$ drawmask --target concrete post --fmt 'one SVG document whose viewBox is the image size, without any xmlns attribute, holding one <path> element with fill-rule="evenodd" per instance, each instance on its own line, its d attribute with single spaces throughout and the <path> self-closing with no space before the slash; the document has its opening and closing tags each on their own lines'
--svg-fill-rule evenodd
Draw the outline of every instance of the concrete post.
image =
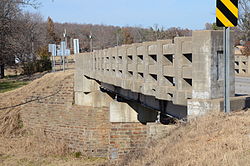
<svg viewBox="0 0 250 166">
<path fill-rule="evenodd" d="M 128 52 L 131 56 L 132 54 L 132 59 L 133 59 L 131 64 L 129 65 L 131 65 L 131 69 L 133 73 L 133 75 L 131 79 L 135 81 L 132 81 L 132 91 L 135 92 L 140 92 L 140 87 L 138 87 L 136 81 L 134 80 L 138 80 L 138 63 L 139 59 L 138 61 L 137 50 L 137 44 L 133 44 L 133 45 L 128 51 L 130 52 Z"/>
<path fill-rule="evenodd" d="M 193 115 L 198 115 L 203 114 L 208 111 L 213 110 L 214 108 L 213 102 L 210 100 L 214 99 L 223 98 L 224 96 L 224 88 L 223 84 L 224 80 L 223 42 L 223 31 L 194 31 L 193 34 L 192 41 L 193 45 L 192 49 L 193 53 L 193 67 L 192 71 L 193 79 L 192 100 L 188 100 L 188 115 L 192 116 Z M 230 95 L 232 98 L 235 94 L 234 61 L 234 55 L 232 51 L 230 59 L 230 77 L 231 91 Z M 233 39 L 231 39 L 231 43 L 233 44 Z"/>
<path fill-rule="evenodd" d="M 185 80 L 184 79 L 184 73 L 187 67 L 191 69 L 192 67 L 192 62 L 188 62 L 184 56 L 185 53 L 192 53 L 192 50 L 188 51 L 184 50 L 185 46 L 185 43 L 190 42 L 192 39 L 190 37 L 186 38 L 181 37 L 177 37 L 174 39 L 175 49 L 174 61 L 175 77 L 175 85 L 178 90 L 175 94 L 174 97 L 174 101 L 173 99 L 174 104 L 181 105 L 186 105 L 187 101 L 187 91 L 189 90 L 186 84 L 187 84 Z M 191 54 L 191 58 L 192 60 L 192 56 Z M 187 62 L 189 63 L 186 63 Z"/>
<path fill-rule="evenodd" d="M 74 81 L 75 82 L 74 86 L 75 100 L 75 104 L 79 105 L 90 106 L 96 105 L 100 105 L 98 101 L 99 100 L 94 100 L 100 95 L 95 92 L 99 92 L 99 87 L 98 83 L 94 80 L 88 79 L 85 75 L 85 74 L 88 75 L 88 74 L 93 67 L 92 60 L 92 56 L 89 54 L 78 54 L 75 56 L 76 60 L 76 65 L 77 67 L 75 72 Z"/>
<path fill-rule="evenodd" d="M 128 71 L 128 61 L 127 50 L 127 46 L 125 45 L 124 44 L 121 48 L 120 53 L 121 51 L 122 59 L 122 85 L 121 87 L 125 89 L 129 89 L 132 87 L 128 85 L 129 74 Z"/>
<path fill-rule="evenodd" d="M 164 40 L 160 41 L 157 41 L 157 77 L 158 79 L 156 91 L 156 96 L 159 100 L 160 99 L 166 100 L 164 99 L 172 100 L 172 97 L 169 95 L 170 93 L 167 88 L 168 87 L 170 87 L 170 88 L 173 92 L 175 88 L 173 86 L 172 88 L 172 84 L 171 83 L 171 88 L 169 85 L 165 77 L 167 77 L 167 74 L 171 73 L 171 71 L 174 71 L 169 68 L 170 65 L 166 62 L 170 61 L 165 57 L 164 58 L 164 53 L 163 48 L 167 48 L 164 46 L 171 45 L 172 45 L 172 40 Z M 172 50 L 166 49 L 171 52 Z M 173 53 L 172 54 L 173 56 Z"/>
<path fill-rule="evenodd" d="M 149 60 L 148 49 L 148 45 L 145 43 L 143 43 L 143 52 L 142 50 L 143 54 L 142 52 L 143 58 L 143 69 L 144 81 L 142 91 L 143 94 L 148 94 L 148 83 L 150 82 L 149 77 Z"/>
<path fill-rule="evenodd" d="M 194 99 L 209 99 L 222 98 L 224 94 L 223 91 L 223 79 L 224 81 L 223 75 L 224 71 L 223 56 L 223 31 L 194 31 L 193 34 L 193 78 L 194 82 L 193 86 L 192 97 Z M 230 65 L 232 70 L 230 72 L 230 84 L 234 85 L 234 56 L 233 51 L 230 58 Z M 234 96 L 235 92 L 235 88 L 232 86 L 230 96 Z M 231 42 L 233 43 L 233 38 Z"/>
</svg>

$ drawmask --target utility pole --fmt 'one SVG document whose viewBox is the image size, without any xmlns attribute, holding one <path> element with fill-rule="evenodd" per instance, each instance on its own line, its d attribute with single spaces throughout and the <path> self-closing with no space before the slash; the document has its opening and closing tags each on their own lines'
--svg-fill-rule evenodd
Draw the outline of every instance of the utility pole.
<svg viewBox="0 0 250 166">
<path fill-rule="evenodd" d="M 63 36 L 64 34 L 65 48 L 61 49 L 64 51 L 62 51 L 63 61 L 63 70 L 65 73 L 65 50 L 67 47 L 67 36 L 66 32 L 67 34 L 66 30 L 65 28 L 64 32 Z"/>
<path fill-rule="evenodd" d="M 67 37 L 67 32 L 65 28 L 64 33 L 64 39 L 66 44 L 66 48 L 68 48 Z"/>
<path fill-rule="evenodd" d="M 31 31 L 31 53 L 32 55 L 31 56 L 33 62 L 34 59 L 34 37 L 33 28 Z"/>
<path fill-rule="evenodd" d="M 118 47 L 119 43 L 119 35 L 117 31 L 116 36 L 116 38 L 117 42 L 116 44 Z"/>
<path fill-rule="evenodd" d="M 56 66 L 55 57 L 57 53 L 57 48 L 55 43 L 53 46 L 54 47 L 53 50 L 54 52 L 52 56 L 52 60 L 53 66 L 52 64 L 53 68 L 53 72 L 57 71 L 56 70 Z"/>
<path fill-rule="evenodd" d="M 91 31 L 89 36 L 90 40 L 90 52 L 93 52 L 93 40 L 92 37 L 93 39 L 92 33 Z"/>
</svg>

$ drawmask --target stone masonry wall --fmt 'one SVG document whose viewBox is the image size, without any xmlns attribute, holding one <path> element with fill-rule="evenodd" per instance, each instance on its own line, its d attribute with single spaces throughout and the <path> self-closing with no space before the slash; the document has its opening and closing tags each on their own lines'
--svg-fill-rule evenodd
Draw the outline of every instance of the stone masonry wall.
<svg viewBox="0 0 250 166">
<path fill-rule="evenodd" d="M 142 125 L 138 123 L 112 123 L 111 127 L 110 138 L 110 158 L 113 159 L 120 158 L 129 153 L 139 149 L 144 148 L 147 138 L 147 127 L 146 125 Z"/>
<path fill-rule="evenodd" d="M 34 129 L 41 129 L 49 136 L 65 141 L 71 149 L 85 153 L 90 156 L 102 157 L 106 157 L 108 155 L 109 135 L 109 119 L 108 108 L 95 108 L 72 105 L 73 101 L 73 75 L 67 78 L 60 84 L 53 88 L 47 88 L 43 89 L 42 95 L 47 96 L 54 95 L 45 99 L 39 100 L 31 103 L 27 105 L 23 106 L 22 117 L 25 125 Z M 36 96 L 40 96 L 42 92 L 37 92 L 32 94 L 31 98 L 36 98 Z"/>
<path fill-rule="evenodd" d="M 51 88 L 49 87 L 42 89 L 42 92 L 35 92 L 28 98 L 35 99 L 42 95 L 46 97 L 45 99 L 41 99 L 30 103 L 22 107 L 21 116 L 25 126 L 29 127 L 35 130 L 41 129 L 47 135 L 55 138 L 59 140 L 64 140 L 71 149 L 75 151 L 79 151 L 88 156 L 95 157 L 103 157 L 113 159 L 118 159 L 130 152 L 138 148 L 145 148 L 146 141 L 157 135 L 158 136 L 166 133 L 169 128 L 160 124 L 151 124 L 145 125 L 138 123 L 109 123 L 109 108 L 107 107 L 97 108 L 73 105 L 73 75 L 68 77 L 55 87 Z"/>
</svg>

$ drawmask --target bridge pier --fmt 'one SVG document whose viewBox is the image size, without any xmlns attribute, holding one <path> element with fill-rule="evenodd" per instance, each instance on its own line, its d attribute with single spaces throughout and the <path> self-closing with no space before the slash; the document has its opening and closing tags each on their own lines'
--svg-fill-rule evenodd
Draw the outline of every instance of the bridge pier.
<svg viewBox="0 0 250 166">
<path fill-rule="evenodd" d="M 224 97 L 224 65 L 223 42 L 223 35 L 221 31 L 197 31 L 193 33 L 192 41 L 193 45 L 192 49 L 193 53 L 193 59 L 194 63 L 192 70 L 193 83 L 192 88 L 192 99 L 188 99 L 187 103 L 188 111 L 188 116 L 196 116 L 204 114 L 209 111 L 216 110 L 223 110 L 216 100 Z M 235 96 L 235 89 L 234 60 L 234 54 L 232 48 L 230 56 L 230 79 L 231 91 L 230 96 L 233 97 Z M 232 47 L 233 49 L 233 37 L 231 40 Z"/>
<path fill-rule="evenodd" d="M 74 98 L 75 104 L 80 105 L 94 107 L 109 107 L 109 103 L 113 100 L 109 95 L 100 91 L 100 84 L 96 81 L 85 76 L 84 75 L 84 69 L 82 68 L 76 68 L 76 70 L 74 78 Z M 76 66 L 83 66 L 84 64 L 84 56 L 83 56 L 79 54 L 77 55 L 76 56 Z"/>
<path fill-rule="evenodd" d="M 144 107 L 138 103 L 131 101 L 124 102 L 112 101 L 110 104 L 110 122 L 128 123 L 135 122 L 139 122 L 145 124 L 149 122 L 156 122 L 158 113 L 157 111 Z"/>
</svg>

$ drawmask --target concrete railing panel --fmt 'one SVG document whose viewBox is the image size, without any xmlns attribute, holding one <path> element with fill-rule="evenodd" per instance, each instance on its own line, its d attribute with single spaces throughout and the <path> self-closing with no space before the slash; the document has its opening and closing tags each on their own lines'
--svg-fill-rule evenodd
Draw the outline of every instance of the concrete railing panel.
<svg viewBox="0 0 250 166">
<path fill-rule="evenodd" d="M 221 55 L 223 44 L 223 40 L 222 31 L 194 31 L 192 37 L 177 37 L 173 40 L 162 40 L 151 42 L 138 43 L 130 45 L 125 45 L 78 55 L 81 62 L 77 62 L 77 72 L 81 77 L 86 76 L 103 83 L 109 84 L 129 91 L 143 95 L 152 97 L 159 100 L 173 101 L 173 104 L 186 106 L 188 99 L 211 99 L 223 97 L 223 80 L 221 77 L 224 69 L 218 68 L 218 64 L 222 63 L 223 58 Z M 242 61 L 237 65 L 243 68 L 246 63 Z M 233 72 L 231 83 L 234 84 L 234 74 Z M 234 88 L 232 88 L 231 95 L 234 95 Z M 234 66 L 233 55 L 231 65 Z"/>
<path fill-rule="evenodd" d="M 250 76 L 250 58 L 249 56 L 241 55 L 235 55 L 235 74 L 239 76 Z"/>
</svg>

